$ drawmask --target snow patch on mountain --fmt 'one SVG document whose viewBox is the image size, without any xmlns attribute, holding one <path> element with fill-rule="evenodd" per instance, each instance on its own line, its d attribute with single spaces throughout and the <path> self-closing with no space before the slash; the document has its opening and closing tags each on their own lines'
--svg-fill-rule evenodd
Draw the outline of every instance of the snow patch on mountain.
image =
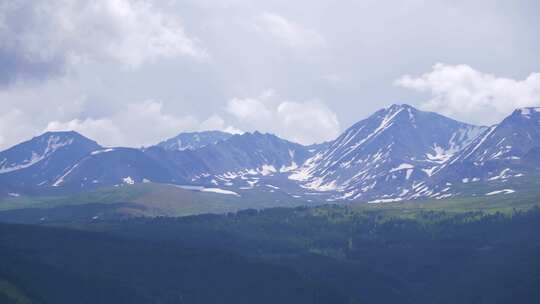
<svg viewBox="0 0 540 304">
<path fill-rule="evenodd" d="M 135 180 L 131 177 L 129 176 L 122 178 L 123 183 L 130 185 L 131 185 L 135 184 Z"/>
<path fill-rule="evenodd" d="M 8 159 L 4 158 L 0 163 L 0 174 L 11 172 L 27 168 L 45 159 L 62 147 L 67 146 L 73 143 L 73 138 L 66 139 L 59 136 L 51 135 L 53 136 L 49 136 L 44 151 L 32 151 L 30 157 L 18 163 L 14 162 L 9 163 Z"/>
<path fill-rule="evenodd" d="M 79 163 L 78 163 L 74 165 L 70 168 L 70 169 L 54 182 L 52 186 L 54 187 L 58 187 L 59 186 L 63 183 L 65 178 L 75 170 L 79 165 Z"/>
<path fill-rule="evenodd" d="M 232 191 L 219 188 L 204 188 L 200 191 L 205 192 L 209 192 L 228 195 L 241 196 L 237 193 Z"/>
<path fill-rule="evenodd" d="M 112 148 L 108 148 L 108 149 L 97 150 L 90 153 L 92 155 L 97 155 L 99 154 L 111 152 L 115 151 L 116 150 Z"/>
<path fill-rule="evenodd" d="M 324 149 L 315 154 L 296 170 L 292 171 L 288 178 L 301 183 L 302 187 L 312 190 L 336 193 L 335 197 L 350 199 L 367 199 L 371 198 L 388 200 L 396 197 L 407 198 L 414 196 L 426 196 L 438 194 L 432 189 L 412 189 L 413 184 L 431 177 L 444 167 L 454 155 L 475 140 L 486 128 L 474 126 L 458 122 L 431 112 L 423 112 L 407 105 L 394 105 L 377 112 L 368 118 L 355 124 Z M 392 197 L 381 198 L 384 194 Z"/>
<path fill-rule="evenodd" d="M 508 194 L 515 193 L 515 190 L 511 189 L 504 189 L 500 190 L 494 191 L 484 194 L 487 196 L 491 196 L 501 194 Z"/>
<path fill-rule="evenodd" d="M 393 172 L 402 170 L 407 169 L 411 169 L 415 167 L 412 165 L 407 163 L 403 163 L 404 164 L 400 164 L 398 167 L 390 169 L 389 173 L 390 172 Z"/>
<path fill-rule="evenodd" d="M 260 174 L 265 175 L 270 175 L 277 172 L 276 168 L 272 165 L 265 164 L 261 166 L 262 167 L 257 169 L 257 170 Z"/>
<path fill-rule="evenodd" d="M 227 195 L 241 196 L 236 192 L 219 188 L 207 188 L 202 186 L 182 185 L 172 185 L 172 186 L 186 190 L 215 193 Z"/>
</svg>

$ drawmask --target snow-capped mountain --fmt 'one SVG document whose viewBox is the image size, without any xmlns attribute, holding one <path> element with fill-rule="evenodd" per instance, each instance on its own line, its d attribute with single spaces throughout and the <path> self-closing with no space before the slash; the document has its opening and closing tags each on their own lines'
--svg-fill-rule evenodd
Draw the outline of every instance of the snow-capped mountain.
<svg viewBox="0 0 540 304">
<path fill-rule="evenodd" d="M 538 146 L 540 142 L 540 108 L 522 108 L 516 110 L 499 124 L 489 128 L 469 146 L 458 154 L 451 162 L 475 162 L 480 163 L 495 160 L 519 160 L 533 148 Z"/>
<path fill-rule="evenodd" d="M 245 185 L 250 179 L 262 176 L 267 176 L 282 172 L 286 172 L 295 169 L 309 157 L 310 153 L 306 147 L 280 138 L 274 135 L 256 132 L 232 136 L 228 139 L 201 148 L 193 151 L 183 151 L 170 153 L 166 156 L 170 163 L 174 164 L 177 172 L 182 172 L 184 177 L 196 184 L 203 184 Z M 164 156 L 157 156 L 159 151 L 149 149 L 148 153 L 153 153 L 154 157 L 162 160 Z"/>
<path fill-rule="evenodd" d="M 198 149 L 172 150 L 167 150 L 158 145 L 153 147 L 143 149 L 121 148 L 110 148 L 93 151 L 65 170 L 63 175 L 57 178 L 53 183 L 54 187 L 90 188 L 147 182 L 167 183 L 185 185 L 191 184 L 198 185 L 232 185 L 231 180 L 233 176 L 249 176 L 255 178 L 274 174 L 281 171 L 294 169 L 308 157 L 309 153 L 304 146 L 287 141 L 270 134 L 255 132 L 231 136 L 230 138 L 206 145 Z M 248 179 L 244 177 L 235 181 L 246 183 Z"/>
<path fill-rule="evenodd" d="M 409 197 L 413 189 L 430 176 L 454 155 L 476 138 L 485 128 L 462 123 L 434 113 L 420 111 L 408 105 L 392 105 L 353 125 L 340 136 L 326 149 L 321 151 L 306 161 L 304 165 L 288 177 L 301 182 L 305 188 L 321 191 L 330 191 L 338 193 L 336 197 L 350 199 L 375 200 L 401 200 Z"/>
<path fill-rule="evenodd" d="M 294 168 L 303 163 L 309 155 L 307 148 L 299 144 L 293 143 L 268 133 L 253 132 L 236 135 L 225 141 L 209 146 L 197 150 L 197 154 L 211 171 L 206 173 L 215 174 L 238 171 L 248 169 L 257 169 L 274 171 L 285 170 L 289 168 Z"/>
<path fill-rule="evenodd" d="M 453 184 L 487 181 L 502 181 L 512 178 L 525 176 L 532 171 L 535 171 L 539 164 L 540 138 L 540 108 L 523 108 L 516 110 L 499 124 L 488 128 L 466 147 L 445 164 L 430 183 L 436 186 L 442 184 L 455 185 Z"/>
<path fill-rule="evenodd" d="M 225 188 L 231 191 L 249 191 L 278 192 L 281 197 L 323 200 L 351 200 L 373 202 L 387 202 L 423 198 L 443 198 L 461 195 L 472 195 L 492 193 L 513 193 L 506 182 L 526 176 L 540 176 L 540 108 L 525 108 L 517 110 L 497 125 L 489 127 L 476 126 L 460 122 L 435 113 L 420 111 L 409 105 L 392 105 L 353 125 L 336 139 L 322 144 L 305 146 L 282 139 L 274 135 L 256 132 L 233 135 L 221 132 L 185 133 L 150 148 L 105 148 L 75 132 L 49 132 L 0 153 L 0 196 L 16 196 L 32 188 L 36 194 L 45 189 L 80 191 L 84 189 L 149 182 Z"/>
<path fill-rule="evenodd" d="M 61 175 L 64 170 L 83 157 L 91 152 L 102 148 L 97 143 L 75 132 L 47 132 L 42 135 L 17 145 L 0 153 L 0 180 L 3 184 L 22 187 L 43 186 L 48 186 L 52 180 Z"/>
<path fill-rule="evenodd" d="M 172 138 L 166 140 L 156 145 L 168 151 L 174 151 L 195 150 L 227 139 L 234 135 L 220 131 L 203 131 L 201 132 L 190 132 L 182 133 Z"/>
</svg>

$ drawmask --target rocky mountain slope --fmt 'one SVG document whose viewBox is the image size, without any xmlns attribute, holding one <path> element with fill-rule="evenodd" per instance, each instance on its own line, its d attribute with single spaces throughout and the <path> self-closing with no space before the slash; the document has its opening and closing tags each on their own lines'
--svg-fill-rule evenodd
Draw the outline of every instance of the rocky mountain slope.
<svg viewBox="0 0 540 304">
<path fill-rule="evenodd" d="M 256 132 L 233 135 L 221 132 L 185 133 L 149 148 L 105 148 L 75 132 L 49 132 L 13 147 L 0 153 L 0 195 L 18 195 L 30 189 L 62 189 L 71 191 L 149 182 L 186 186 L 213 187 L 229 192 L 254 189 L 293 198 L 378 202 L 390 202 L 423 198 L 443 198 L 462 195 L 483 195 L 490 186 L 497 193 L 508 194 L 516 191 L 505 186 L 509 180 L 523 181 L 526 176 L 540 175 L 540 108 L 528 108 L 518 109 L 499 124 L 489 127 L 466 124 L 435 113 L 422 111 L 408 105 L 392 105 L 353 125 L 335 140 L 319 145 L 305 146 L 282 139 L 274 135 Z"/>
<path fill-rule="evenodd" d="M 401 200 L 410 197 L 413 188 L 421 182 L 429 178 L 454 155 L 470 144 L 485 128 L 462 123 L 434 113 L 420 111 L 408 105 L 393 105 L 377 112 L 349 128 L 326 149 L 319 152 L 311 158 L 289 178 L 301 182 L 306 188 L 322 191 L 334 191 L 340 193 L 339 198 L 348 199 L 379 200 Z"/>
</svg>

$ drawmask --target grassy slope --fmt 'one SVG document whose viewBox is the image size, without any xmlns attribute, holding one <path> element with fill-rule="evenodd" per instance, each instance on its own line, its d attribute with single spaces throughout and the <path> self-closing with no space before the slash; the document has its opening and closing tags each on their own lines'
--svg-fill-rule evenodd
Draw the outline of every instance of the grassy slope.
<svg viewBox="0 0 540 304">
<path fill-rule="evenodd" d="M 142 215 L 155 216 L 163 215 L 174 216 L 182 216 L 206 213 L 223 213 L 252 208 L 257 209 L 279 206 L 296 206 L 315 203 L 308 203 L 300 199 L 294 198 L 282 192 L 269 192 L 272 190 L 251 190 L 239 192 L 240 196 L 229 195 L 209 192 L 203 192 L 183 189 L 172 185 L 147 183 L 134 185 L 103 189 L 66 196 L 50 197 L 26 197 L 8 198 L 0 201 L 0 211 L 15 210 L 29 208 L 51 208 L 63 206 L 71 206 L 91 204 L 133 203 L 145 207 Z M 132 210 L 123 210 L 127 212 L 136 212 Z"/>
<path fill-rule="evenodd" d="M 238 196 L 188 190 L 171 185 L 149 183 L 102 189 L 65 196 L 49 197 L 28 197 L 6 198 L 0 201 L 0 211 L 15 210 L 29 208 L 51 208 L 63 206 L 73 206 L 91 204 L 131 203 L 142 208 L 125 208 L 118 211 L 122 213 L 136 215 L 158 216 L 162 215 L 171 216 L 182 216 L 206 213 L 223 213 L 252 208 L 257 209 L 272 207 L 290 207 L 304 205 L 317 205 L 323 202 L 309 202 L 305 200 L 292 197 L 284 192 L 264 189 L 241 190 Z M 429 210 L 457 212 L 480 210 L 484 210 L 488 212 L 507 212 L 516 209 L 526 209 L 540 203 L 540 176 L 535 176 L 510 179 L 506 182 L 495 181 L 488 183 L 469 183 L 459 185 L 459 191 L 464 196 L 441 200 L 421 200 L 409 202 L 368 204 L 362 202 L 352 203 L 353 209 L 360 210 L 382 210 L 402 216 L 413 213 L 419 210 Z M 485 196 L 486 193 L 504 189 L 515 189 L 516 193 Z"/>
<path fill-rule="evenodd" d="M 112 188 L 100 189 L 95 191 L 78 193 L 78 194 L 63 196 L 26 196 L 6 198 L 0 200 L 0 211 L 28 208 L 49 208 L 70 205 L 79 205 L 91 203 L 129 202 L 142 195 L 146 192 L 146 189 L 133 187 L 134 188 L 122 187 L 117 188 Z"/>
<path fill-rule="evenodd" d="M 537 176 L 530 178 L 519 178 L 511 179 L 506 182 L 474 183 L 461 184 L 459 190 L 464 196 L 440 200 L 432 199 L 411 201 L 407 202 L 391 203 L 368 204 L 362 203 L 353 203 L 353 209 L 358 210 L 382 210 L 388 213 L 403 216 L 410 214 L 414 215 L 418 211 L 427 210 L 453 212 L 484 211 L 484 212 L 493 213 L 497 212 L 508 213 L 515 209 L 520 210 L 528 209 L 540 204 L 540 178 Z M 504 189 L 512 189 L 516 191 L 515 193 L 486 196 L 487 193 Z"/>
</svg>

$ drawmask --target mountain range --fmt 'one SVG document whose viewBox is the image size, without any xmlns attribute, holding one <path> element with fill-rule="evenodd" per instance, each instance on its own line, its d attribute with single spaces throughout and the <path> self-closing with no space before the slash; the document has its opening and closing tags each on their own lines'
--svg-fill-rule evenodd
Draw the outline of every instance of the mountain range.
<svg viewBox="0 0 540 304">
<path fill-rule="evenodd" d="M 260 132 L 233 134 L 217 131 L 182 133 L 175 137 L 147 148 L 105 147 L 75 132 L 48 132 L 0 152 L 0 196 L 64 192 L 77 192 L 104 187 L 117 187 L 139 183 L 173 184 L 188 189 L 211 189 L 217 193 L 241 195 L 247 191 L 259 190 L 309 200 L 338 201 L 391 202 L 427 198 L 441 199 L 451 197 L 473 195 L 502 195 L 516 192 L 515 185 L 526 185 L 527 178 L 536 178 L 540 172 L 540 108 L 524 108 L 516 110 L 499 124 L 487 127 L 468 124 L 431 112 L 421 111 L 409 105 L 392 105 L 377 112 L 347 129 L 335 140 L 318 145 L 306 146 Z"/>
</svg>

